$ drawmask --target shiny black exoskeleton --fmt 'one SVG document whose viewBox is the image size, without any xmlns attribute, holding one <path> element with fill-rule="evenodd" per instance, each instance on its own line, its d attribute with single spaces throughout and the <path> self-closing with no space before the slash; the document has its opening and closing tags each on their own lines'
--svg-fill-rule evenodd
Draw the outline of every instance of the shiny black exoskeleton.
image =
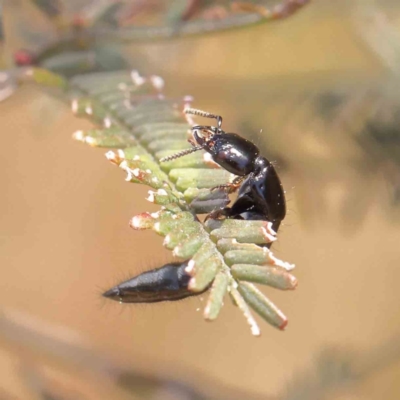
<svg viewBox="0 0 400 400">
<path fill-rule="evenodd" d="M 259 156 L 254 164 L 255 168 L 247 177 L 240 187 L 237 198 L 231 208 L 226 208 L 225 212 L 229 218 L 234 218 L 240 215 L 252 212 L 252 220 L 255 214 L 259 214 L 265 218 L 256 218 L 266 220 L 272 222 L 272 228 L 277 231 L 286 214 L 286 207 L 284 191 L 282 185 L 274 167 L 266 158 Z"/>
<path fill-rule="evenodd" d="M 221 129 L 223 117 L 206 112 L 189 108 L 185 110 L 186 114 L 196 115 L 217 119 L 217 126 L 196 125 L 192 127 L 192 138 L 190 142 L 193 148 L 168 157 L 161 161 L 174 159 L 201 149 L 207 151 L 216 163 L 237 177 L 231 184 L 223 185 L 231 192 L 239 188 L 238 196 L 231 208 L 227 207 L 220 211 L 214 215 L 224 215 L 229 218 L 237 218 L 241 215 L 250 211 L 255 215 L 259 214 L 263 219 L 271 222 L 275 232 L 286 214 L 285 194 L 280 180 L 272 163 L 260 154 L 258 147 L 250 141 L 234 133 L 227 133 Z"/>
<path fill-rule="evenodd" d="M 167 264 L 159 268 L 147 271 L 133 278 L 119 284 L 104 293 L 103 296 L 114 300 L 126 303 L 148 303 L 179 300 L 191 296 L 200 294 L 199 293 L 188 290 L 188 286 L 191 276 L 185 270 L 188 264 L 189 260 L 182 262 L 176 262 Z"/>
</svg>

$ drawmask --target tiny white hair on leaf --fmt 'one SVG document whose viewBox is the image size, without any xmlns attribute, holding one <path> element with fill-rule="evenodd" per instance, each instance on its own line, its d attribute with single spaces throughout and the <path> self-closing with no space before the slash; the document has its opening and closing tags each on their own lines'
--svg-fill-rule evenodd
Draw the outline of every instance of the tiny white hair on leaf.
<svg viewBox="0 0 400 400">
<path fill-rule="evenodd" d="M 74 114 L 76 114 L 77 113 L 79 108 L 78 105 L 78 101 L 77 99 L 73 99 L 71 103 L 71 109 Z"/>
<path fill-rule="evenodd" d="M 155 195 L 154 191 L 149 190 L 148 193 L 148 197 L 146 197 L 146 200 L 152 203 L 154 203 L 155 199 Z"/>
<path fill-rule="evenodd" d="M 167 191 L 161 188 L 157 190 L 157 194 L 161 196 L 166 196 L 168 195 Z"/>
<path fill-rule="evenodd" d="M 195 262 L 192 258 L 188 263 L 188 264 L 185 268 L 185 273 L 186 271 L 189 275 L 194 270 L 195 266 Z"/>
<path fill-rule="evenodd" d="M 74 140 L 80 141 L 84 141 L 84 132 L 81 130 L 77 130 L 79 131 L 74 132 L 72 136 Z"/>
<path fill-rule="evenodd" d="M 110 128 L 112 124 L 112 122 L 111 118 L 107 117 L 105 117 L 103 122 L 105 127 L 106 128 Z"/>
<path fill-rule="evenodd" d="M 140 169 L 138 168 L 136 168 L 132 170 L 132 174 L 136 177 L 139 177 L 140 173 Z"/>
<path fill-rule="evenodd" d="M 132 70 L 130 75 L 132 80 L 135 85 L 140 86 L 144 84 L 145 80 L 145 78 L 141 76 L 137 70 Z"/>
<path fill-rule="evenodd" d="M 161 77 L 156 75 L 152 75 L 151 77 L 150 75 L 150 80 L 153 85 L 157 90 L 161 90 L 164 88 L 165 84 L 164 79 Z"/>
</svg>

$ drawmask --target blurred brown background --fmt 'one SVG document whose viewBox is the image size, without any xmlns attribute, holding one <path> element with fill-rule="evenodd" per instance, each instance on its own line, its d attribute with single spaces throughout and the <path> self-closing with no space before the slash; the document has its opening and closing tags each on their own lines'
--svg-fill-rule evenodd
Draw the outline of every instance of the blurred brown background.
<svg viewBox="0 0 400 400">
<path fill-rule="evenodd" d="M 67 106 L 33 86 L 24 86 L 0 106 L 2 141 L 0 162 L 1 196 L 1 283 L 0 299 L 5 318 L 53 338 L 91 348 L 93 352 L 138 371 L 169 377 L 218 393 L 221 385 L 230 393 L 250 393 L 259 398 L 306 399 L 399 399 L 400 391 L 399 245 L 399 160 L 400 126 L 395 123 L 399 110 L 400 51 L 397 54 L 400 9 L 393 1 L 315 1 L 288 20 L 214 35 L 126 46 L 132 64 L 144 74 L 159 74 L 166 79 L 167 94 L 195 96 L 194 106 L 223 115 L 226 129 L 243 133 L 261 145 L 266 156 L 276 160 L 287 193 L 289 214 L 273 249 L 276 256 L 295 263 L 299 287 L 294 293 L 264 289 L 289 317 L 288 329 L 282 333 L 262 323 L 262 338 L 253 338 L 239 313 L 228 300 L 217 322 L 207 324 L 201 317 L 202 298 L 195 298 L 171 304 L 129 306 L 106 302 L 100 296 L 101 292 L 121 280 L 170 260 L 170 254 L 161 247 L 162 239 L 151 232 L 135 232 L 128 228 L 128 220 L 137 213 L 156 209 L 144 200 L 147 189 L 124 182 L 124 174 L 105 160 L 103 150 L 93 150 L 71 140 L 72 132 L 91 126 L 88 121 L 75 119 Z M 10 336 L 4 326 L 0 339 L 0 388 L 20 399 L 34 398 L 25 380 L 36 368 L 70 395 L 62 398 L 118 398 L 112 382 L 104 381 L 84 361 L 67 368 L 57 357 L 53 359 Z M 391 129 L 395 132 L 392 142 L 377 139 L 375 131 L 384 133 Z"/>
</svg>

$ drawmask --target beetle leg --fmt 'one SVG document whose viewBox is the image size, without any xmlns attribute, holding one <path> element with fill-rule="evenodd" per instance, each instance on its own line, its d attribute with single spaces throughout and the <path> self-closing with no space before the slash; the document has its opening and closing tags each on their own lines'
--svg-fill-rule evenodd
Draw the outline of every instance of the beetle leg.
<svg viewBox="0 0 400 400">
<path fill-rule="evenodd" d="M 205 223 L 208 219 L 213 219 L 217 220 L 224 219 L 229 216 L 230 207 L 226 207 L 224 208 L 218 209 L 213 211 L 206 216 L 204 220 Z"/>
<path fill-rule="evenodd" d="M 218 189 L 222 189 L 226 191 L 229 194 L 233 193 L 238 190 L 241 185 L 243 181 L 246 177 L 244 176 L 237 176 L 233 181 L 233 182 L 221 185 L 216 186 L 212 188 L 211 187 L 211 191 L 217 190 Z"/>
</svg>

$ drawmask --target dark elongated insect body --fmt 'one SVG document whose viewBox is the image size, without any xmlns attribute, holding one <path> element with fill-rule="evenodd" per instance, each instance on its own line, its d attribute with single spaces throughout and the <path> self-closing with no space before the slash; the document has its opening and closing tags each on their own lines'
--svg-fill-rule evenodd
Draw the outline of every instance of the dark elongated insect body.
<svg viewBox="0 0 400 400">
<path fill-rule="evenodd" d="M 226 133 L 220 130 L 213 134 L 212 139 L 207 140 L 199 134 L 200 131 L 206 129 L 213 132 L 215 127 L 209 126 L 196 126 L 192 128 L 194 141 L 205 150 L 211 154 L 213 160 L 225 169 L 233 174 L 240 176 L 246 176 L 254 170 L 254 165 L 259 155 L 259 149 L 250 141 L 234 133 Z"/>
<path fill-rule="evenodd" d="M 276 170 L 269 160 L 260 155 L 259 149 L 250 141 L 234 133 L 226 133 L 221 129 L 222 117 L 202 111 L 193 109 L 186 109 L 185 113 L 217 119 L 217 126 L 196 125 L 192 127 L 192 138 L 191 143 L 193 147 L 160 160 L 165 161 L 175 159 L 202 149 L 208 152 L 216 163 L 237 177 L 234 182 L 218 188 L 227 188 L 229 193 L 239 189 L 237 197 L 231 207 L 225 207 L 226 203 L 223 198 L 211 199 L 221 204 L 220 208 L 210 213 L 208 219 L 222 216 L 233 219 L 256 220 L 268 221 L 272 223 L 272 228 L 277 231 L 286 214 L 286 207 L 284 191 Z M 179 263 L 171 263 L 143 273 L 114 287 L 103 294 L 105 297 L 125 303 L 147 303 L 178 300 L 191 296 L 199 295 L 201 293 L 189 291 L 188 287 L 191 277 L 186 271 L 189 260 Z M 205 207 L 209 204 L 205 202 Z"/>
<path fill-rule="evenodd" d="M 181 262 L 169 263 L 159 268 L 147 271 L 112 288 L 104 293 L 103 296 L 124 303 L 149 303 L 165 301 L 173 301 L 182 299 L 191 296 L 200 294 L 197 292 L 193 292 L 188 289 L 188 286 L 191 276 L 184 271 L 188 264 L 189 260 Z"/>
</svg>

